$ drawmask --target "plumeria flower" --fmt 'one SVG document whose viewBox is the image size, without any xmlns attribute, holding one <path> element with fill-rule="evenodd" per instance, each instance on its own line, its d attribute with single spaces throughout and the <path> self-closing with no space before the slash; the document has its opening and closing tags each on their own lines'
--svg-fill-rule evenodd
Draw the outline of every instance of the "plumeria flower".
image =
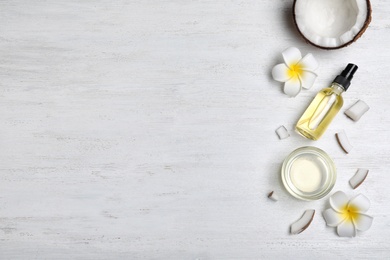
<svg viewBox="0 0 390 260">
<path fill-rule="evenodd" d="M 281 82 L 285 82 L 284 87 L 284 93 L 291 97 L 295 97 L 300 91 L 302 87 L 306 89 L 311 88 L 317 76 L 313 71 L 319 67 L 317 62 L 311 53 L 302 58 L 301 52 L 296 47 L 291 47 L 282 52 L 282 53 L 285 64 L 283 63 L 277 65 L 273 67 L 272 71 L 272 75 L 275 80 Z"/>
<path fill-rule="evenodd" d="M 363 214 L 370 208 L 370 201 L 364 195 L 360 194 L 350 200 L 344 192 L 339 191 L 330 196 L 330 202 L 331 208 L 327 209 L 323 213 L 324 218 L 328 226 L 335 227 L 337 226 L 337 232 L 340 237 L 352 237 L 356 236 L 356 230 L 363 231 L 368 230 L 371 226 L 373 221 L 373 217 Z"/>
</svg>

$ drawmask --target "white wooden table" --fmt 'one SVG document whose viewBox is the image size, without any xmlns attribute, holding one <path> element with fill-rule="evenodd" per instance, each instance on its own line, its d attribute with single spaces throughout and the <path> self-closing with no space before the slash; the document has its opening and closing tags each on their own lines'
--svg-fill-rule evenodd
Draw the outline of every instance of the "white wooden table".
<svg viewBox="0 0 390 260">
<path fill-rule="evenodd" d="M 171 1 L 145 0 L 139 1 L 1 0 L 0 8 L 0 259 L 353 259 L 390 259 L 390 164 L 389 74 L 390 54 L 390 6 L 387 0 L 372 1 L 373 21 L 362 38 L 349 47 L 334 51 L 324 51 L 305 44 L 291 23 L 292 0 Z M 281 185 L 279 171 L 284 157 L 294 149 L 306 145 L 314 145 L 328 152 L 334 159 L 338 169 L 338 178 L 334 191 L 343 190 L 350 196 L 363 192 L 371 201 L 370 214 L 375 217 L 372 228 L 353 239 L 339 238 L 334 229 L 327 227 L 320 213 L 327 207 L 327 199 L 314 202 L 301 202 L 288 195 Z M 320 142 L 310 142 L 294 134 L 288 139 L 280 141 L 273 130 L 283 124 L 292 132 L 294 124 L 317 91 L 326 86 L 349 61 L 358 64 L 359 69 L 345 97 L 345 109 L 360 98 L 372 107 L 359 122 L 354 123 L 341 113 Z M 319 76 L 314 87 L 293 99 L 282 93 L 281 84 L 272 80 L 270 72 L 275 64 L 282 62 L 281 51 L 295 45 L 304 53 L 312 52 L 320 63 Z M 317 210 L 311 227 L 296 237 L 289 234 L 289 226 L 309 207 Z M 355 149 L 346 156 L 335 142 L 334 132 L 344 128 Z M 371 169 L 367 180 L 355 191 L 347 183 L 359 166 Z M 272 202 L 266 196 L 272 189 L 280 195 L 280 201 Z"/>
</svg>

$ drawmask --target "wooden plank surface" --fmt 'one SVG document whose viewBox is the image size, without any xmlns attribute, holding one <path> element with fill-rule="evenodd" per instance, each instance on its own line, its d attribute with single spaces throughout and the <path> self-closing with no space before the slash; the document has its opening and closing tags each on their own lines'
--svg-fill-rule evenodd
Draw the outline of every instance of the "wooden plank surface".
<svg viewBox="0 0 390 260">
<path fill-rule="evenodd" d="M 388 18 L 390 6 L 386 0 L 372 1 L 374 19 L 364 36 L 350 47 L 334 51 L 319 50 L 304 43 L 292 25 L 291 18 L 292 1 L 283 0 L 181 1 L 175 0 L 91 1 L 60 0 L 54 1 L 1 0 L 0 8 L 0 259 L 314 259 L 390 259 L 390 193 L 389 98 L 390 24 Z M 363 192 L 371 201 L 370 214 L 375 217 L 372 228 L 353 239 L 338 238 L 334 229 L 326 227 L 320 212 L 327 207 L 327 200 L 301 202 L 288 195 L 281 186 L 279 173 L 282 161 L 294 148 L 312 144 L 327 151 L 334 159 L 338 169 L 338 178 L 334 191 L 342 190 L 351 196 Z M 294 134 L 288 139 L 279 141 L 273 130 L 284 124 L 291 132 L 296 121 L 316 92 L 327 85 L 348 62 L 354 62 L 360 67 L 345 97 L 345 109 L 361 98 L 372 108 L 357 124 L 340 114 L 320 142 L 309 142 Z M 281 52 L 289 46 L 297 46 L 304 54 L 310 52 L 319 60 L 318 78 L 313 88 L 303 91 L 297 98 L 289 98 L 282 93 L 280 84 L 270 78 L 271 67 L 282 61 Z M 308 208 L 316 209 L 317 213 L 309 229 L 297 236 L 288 235 L 289 227 Z M 370 169 L 367 181 L 355 191 L 349 187 L 348 180 L 360 166 Z M 355 149 L 346 156 L 335 142 L 334 133 L 344 128 Z M 274 203 L 265 197 L 272 189 L 280 195 L 280 201 Z"/>
</svg>

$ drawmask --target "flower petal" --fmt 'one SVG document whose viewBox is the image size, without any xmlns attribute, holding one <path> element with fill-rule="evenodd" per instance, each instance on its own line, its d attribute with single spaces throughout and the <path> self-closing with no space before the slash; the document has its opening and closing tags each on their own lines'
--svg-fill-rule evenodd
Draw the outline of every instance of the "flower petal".
<svg viewBox="0 0 390 260">
<path fill-rule="evenodd" d="M 313 72 L 309 71 L 305 71 L 303 70 L 299 75 L 299 80 L 300 78 L 302 87 L 306 89 L 310 89 L 314 83 L 315 80 L 317 76 L 318 75 Z"/>
<path fill-rule="evenodd" d="M 283 64 L 279 64 L 273 67 L 272 71 L 272 75 L 273 79 L 280 82 L 284 82 L 288 81 L 291 77 L 288 72 L 289 70 L 289 69 L 286 65 L 282 63 Z"/>
<path fill-rule="evenodd" d="M 368 230 L 371 226 L 373 221 L 373 217 L 369 216 L 365 214 L 359 214 L 358 217 L 353 219 L 356 229 L 361 230 L 359 231 L 364 231 Z"/>
<path fill-rule="evenodd" d="M 338 191 L 331 196 L 329 200 L 331 207 L 336 211 L 340 213 L 342 213 L 343 209 L 347 204 L 348 203 L 348 199 L 347 195 L 343 192 L 342 191 Z"/>
<path fill-rule="evenodd" d="M 303 70 L 312 71 L 316 70 L 318 67 L 318 63 L 314 57 L 311 53 L 308 53 L 306 56 L 301 59 L 299 63 L 301 66 Z"/>
<path fill-rule="evenodd" d="M 300 92 L 301 88 L 301 84 L 298 78 L 299 77 L 294 77 L 285 82 L 284 87 L 284 93 L 291 97 L 294 97 Z"/>
<path fill-rule="evenodd" d="M 361 194 L 358 194 L 358 195 L 349 201 L 348 207 L 352 210 L 356 212 L 362 213 L 366 212 L 369 208 L 370 206 L 370 202 L 368 198 Z"/>
<path fill-rule="evenodd" d="M 328 226 L 335 227 L 341 223 L 345 218 L 343 215 L 343 214 L 336 212 L 334 209 L 330 208 L 323 212 L 323 216 Z"/>
<path fill-rule="evenodd" d="M 352 237 L 356 236 L 356 230 L 354 225 L 352 221 L 348 219 L 345 219 L 337 228 L 337 232 L 340 237 Z"/>
<path fill-rule="evenodd" d="M 301 52 L 295 47 L 291 47 L 282 52 L 282 53 L 284 60 L 287 65 L 287 66 L 291 68 L 291 65 L 295 65 L 296 64 L 302 59 Z"/>
</svg>

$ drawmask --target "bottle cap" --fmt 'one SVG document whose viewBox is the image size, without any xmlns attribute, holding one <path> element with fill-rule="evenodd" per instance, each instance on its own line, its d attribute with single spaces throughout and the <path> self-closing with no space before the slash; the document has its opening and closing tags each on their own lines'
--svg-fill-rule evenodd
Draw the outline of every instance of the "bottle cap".
<svg viewBox="0 0 390 260">
<path fill-rule="evenodd" d="M 357 65 L 350 63 L 346 66 L 346 67 L 342 72 L 342 73 L 335 78 L 333 82 L 337 83 L 343 86 L 344 90 L 346 91 L 350 85 L 350 83 L 353 77 L 355 72 L 357 71 L 358 67 Z"/>
</svg>

